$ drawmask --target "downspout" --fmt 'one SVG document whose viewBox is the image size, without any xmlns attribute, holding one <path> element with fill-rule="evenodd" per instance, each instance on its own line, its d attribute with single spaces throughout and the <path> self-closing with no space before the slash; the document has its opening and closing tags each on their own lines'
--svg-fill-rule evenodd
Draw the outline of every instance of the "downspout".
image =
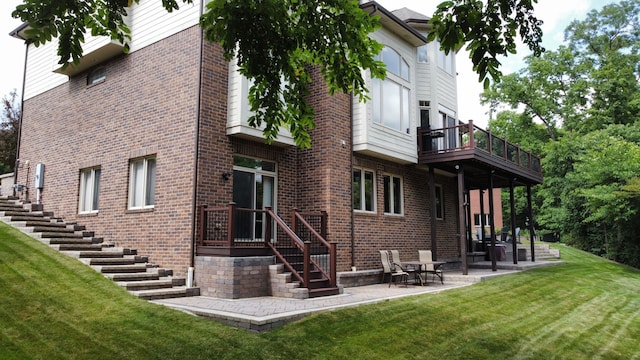
<svg viewBox="0 0 640 360">
<path fill-rule="evenodd" d="M 27 63 L 28 55 L 28 51 L 29 45 L 25 45 L 25 51 L 23 69 L 23 74 L 20 104 L 20 116 L 18 120 L 18 130 L 16 148 L 16 160 L 14 166 L 14 177 L 13 196 L 17 196 L 16 187 L 18 183 L 18 176 L 20 157 L 21 134 L 22 126 L 24 104 L 24 100 L 26 77 Z M 23 40 L 27 40 L 20 35 L 18 30 L 16 30 L 9 35 L 17 37 Z"/>
<path fill-rule="evenodd" d="M 187 287 L 193 287 L 195 260 L 196 224 L 198 216 L 197 209 L 197 194 L 198 186 L 197 182 L 198 176 L 199 149 L 200 137 L 200 128 L 202 80 L 202 68 L 204 41 L 203 28 L 198 25 L 200 31 L 198 63 L 197 70 L 198 68 L 198 86 L 196 112 L 196 123 L 194 139 L 194 159 L 193 184 L 192 207 L 192 226 L 191 233 L 190 256 L 190 265 L 187 274 Z M 201 2 L 200 9 L 200 16 L 202 16 L 204 9 L 204 2 Z"/>
<path fill-rule="evenodd" d="M 354 271 L 356 270 L 355 261 L 355 216 L 353 206 L 353 193 L 354 189 L 353 180 L 354 163 L 353 140 L 354 129 L 353 110 L 353 100 L 355 95 L 352 92 L 350 100 L 350 126 L 351 132 L 350 137 L 351 137 L 349 153 L 350 153 L 350 172 L 349 176 L 351 185 L 350 201 L 351 223 L 351 270 Z"/>
</svg>

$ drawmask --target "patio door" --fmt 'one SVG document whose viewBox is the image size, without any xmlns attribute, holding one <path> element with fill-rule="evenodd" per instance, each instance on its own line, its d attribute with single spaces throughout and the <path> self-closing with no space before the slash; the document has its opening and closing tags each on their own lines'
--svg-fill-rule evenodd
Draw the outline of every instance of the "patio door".
<svg viewBox="0 0 640 360">
<path fill-rule="evenodd" d="M 275 210 L 276 180 L 275 163 L 256 159 L 234 156 L 234 163 L 233 186 L 233 199 L 238 209 L 257 210 L 262 210 L 269 205 Z M 262 240 L 264 235 L 266 216 L 260 212 L 239 210 L 236 215 L 235 228 L 235 236 L 236 240 L 245 240 L 249 241 Z"/>
</svg>

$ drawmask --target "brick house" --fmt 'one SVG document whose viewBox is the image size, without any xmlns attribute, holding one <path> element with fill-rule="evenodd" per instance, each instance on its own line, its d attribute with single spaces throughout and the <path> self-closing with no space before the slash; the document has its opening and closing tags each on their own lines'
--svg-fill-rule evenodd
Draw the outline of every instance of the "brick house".
<svg viewBox="0 0 640 360">
<path fill-rule="evenodd" d="M 417 249 L 431 249 L 438 260 L 446 260 L 466 271 L 466 255 L 470 239 L 468 190 L 535 184 L 542 182 L 539 159 L 472 125 L 457 121 L 458 103 L 454 55 L 441 52 L 437 43 L 426 43 L 427 17 L 407 9 L 391 12 L 373 1 L 361 4 L 363 10 L 380 17 L 381 28 L 370 35 L 386 46 L 380 56 L 387 65 L 388 77 L 380 82 L 365 74 L 373 100 L 363 104 L 346 94 L 329 95 L 321 79 L 312 83 L 310 102 L 315 112 L 316 129 L 311 132 L 312 148 L 304 151 L 296 147 L 285 129 L 270 146 L 264 143 L 261 131 L 248 126 L 247 80 L 237 73 L 234 62 L 225 62 L 220 46 L 205 42 L 198 24 L 202 3 L 184 4 L 178 12 L 166 13 L 155 1 L 142 0 L 131 8 L 128 19 L 132 33 L 129 54 L 122 54 L 122 45 L 102 38 L 87 38 L 81 62 L 63 69 L 57 64 L 55 42 L 28 48 L 25 65 L 24 99 L 19 152 L 18 182 L 33 190 L 21 198 L 36 203 L 68 221 L 77 221 L 119 246 L 133 248 L 182 276 L 195 267 L 195 282 L 208 295 L 231 298 L 270 295 L 268 265 L 283 259 L 270 244 L 285 243 L 286 227 L 278 226 L 274 214 L 296 230 L 294 211 L 306 219 L 321 219 L 310 226 L 332 244 L 334 250 L 315 250 L 315 259 L 328 256 L 333 273 L 352 273 L 377 282 L 381 271 L 379 249 L 399 249 L 402 258 L 417 258 Z M 38 192 L 24 161 L 45 164 L 44 184 Z M 26 25 L 11 32 L 14 37 L 23 38 Z"/>
</svg>

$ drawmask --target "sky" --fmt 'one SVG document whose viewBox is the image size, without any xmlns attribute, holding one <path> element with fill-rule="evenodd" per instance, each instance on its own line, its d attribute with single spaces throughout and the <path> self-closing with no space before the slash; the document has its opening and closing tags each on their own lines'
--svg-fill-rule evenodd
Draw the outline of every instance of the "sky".
<svg viewBox="0 0 640 360">
<path fill-rule="evenodd" d="M 544 22 L 543 27 L 543 46 L 549 50 L 555 50 L 563 42 L 564 30 L 569 23 L 575 19 L 583 20 L 588 12 L 593 9 L 600 10 L 603 5 L 617 2 L 613 0 L 539 0 L 534 6 L 534 14 Z M 22 23 L 18 20 L 11 18 L 11 13 L 21 1 L 17 0 L 0 0 L 0 48 L 4 54 L 4 58 L 0 67 L 0 98 L 7 95 L 16 88 L 20 97 L 22 90 L 22 83 L 24 68 L 25 49 L 21 40 L 12 37 L 8 34 Z M 457 54 L 456 60 L 458 76 L 458 118 L 465 122 L 472 118 L 476 124 L 485 127 L 488 117 L 488 108 L 480 105 L 479 97 L 483 89 L 478 80 L 478 76 L 473 72 L 471 63 L 466 52 L 462 51 Z M 377 0 L 381 5 L 390 10 L 406 7 L 410 9 L 430 16 L 442 0 Z M 516 72 L 525 66 L 522 60 L 529 53 L 525 46 L 518 46 L 518 54 L 512 55 L 502 61 L 501 71 L 505 74 Z"/>
</svg>

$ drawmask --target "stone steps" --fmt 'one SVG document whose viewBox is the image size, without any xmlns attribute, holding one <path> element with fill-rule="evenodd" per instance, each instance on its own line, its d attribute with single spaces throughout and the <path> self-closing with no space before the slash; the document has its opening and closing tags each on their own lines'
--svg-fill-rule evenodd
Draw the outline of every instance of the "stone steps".
<svg viewBox="0 0 640 360">
<path fill-rule="evenodd" d="M 135 296 L 148 300 L 161 299 L 199 295 L 199 289 L 186 287 L 184 279 L 174 278 L 171 270 L 163 269 L 148 263 L 148 257 L 138 255 L 134 249 L 117 248 L 110 244 L 105 243 L 103 239 L 95 237 L 93 232 L 87 231 L 85 227 L 74 223 L 66 223 L 60 219 L 53 218 L 53 214 L 40 211 L 31 211 L 31 206 L 19 204 L 16 200 L 0 197 L 0 220 L 15 227 L 24 233 L 57 250 L 64 254 L 75 258 L 112 280 Z"/>
</svg>

